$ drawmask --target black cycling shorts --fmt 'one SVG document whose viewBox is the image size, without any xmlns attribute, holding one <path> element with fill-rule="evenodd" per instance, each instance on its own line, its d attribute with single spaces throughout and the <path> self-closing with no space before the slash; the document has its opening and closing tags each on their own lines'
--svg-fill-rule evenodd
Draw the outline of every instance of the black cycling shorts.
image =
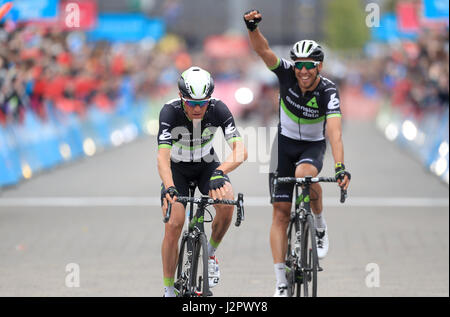
<svg viewBox="0 0 450 317">
<path fill-rule="evenodd" d="M 199 162 L 175 162 L 171 161 L 172 178 L 175 186 L 181 196 L 189 196 L 189 183 L 192 181 L 196 181 L 197 187 L 203 195 L 208 195 L 209 191 L 209 183 L 211 176 L 215 169 L 220 166 L 220 162 L 214 160 L 211 162 L 207 162 L 203 161 Z M 164 185 L 161 183 L 161 207 L 163 204 L 163 198 L 165 190 Z M 228 175 L 224 175 L 227 181 L 231 183 Z"/>
<path fill-rule="evenodd" d="M 272 184 L 273 172 L 277 171 L 279 177 L 294 177 L 296 167 L 303 163 L 311 164 L 316 167 L 319 173 L 323 166 L 323 161 L 326 148 L 326 140 L 316 141 L 301 141 L 292 139 L 284 136 L 278 133 L 278 137 L 276 137 L 272 145 L 271 162 L 271 173 L 269 173 L 269 184 L 271 199 L 272 203 Z M 274 199 L 275 202 L 292 202 L 292 199 L 294 184 L 278 184 Z"/>
</svg>

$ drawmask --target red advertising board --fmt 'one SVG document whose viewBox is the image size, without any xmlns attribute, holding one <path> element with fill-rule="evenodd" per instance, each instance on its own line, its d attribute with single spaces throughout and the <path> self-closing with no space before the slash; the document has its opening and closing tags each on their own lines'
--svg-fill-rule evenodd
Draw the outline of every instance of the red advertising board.
<svg viewBox="0 0 450 317">
<path fill-rule="evenodd" d="M 79 29 L 84 30 L 88 30 L 94 28 L 96 24 L 97 20 L 97 2 L 94 0 L 62 0 L 60 3 L 60 25 L 63 29 L 70 30 L 75 30 Z"/>
</svg>

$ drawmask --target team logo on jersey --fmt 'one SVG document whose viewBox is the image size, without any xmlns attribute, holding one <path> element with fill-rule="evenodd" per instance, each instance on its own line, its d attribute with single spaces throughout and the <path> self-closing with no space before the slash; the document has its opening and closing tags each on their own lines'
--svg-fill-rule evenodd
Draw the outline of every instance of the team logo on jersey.
<svg viewBox="0 0 450 317">
<path fill-rule="evenodd" d="M 208 137 L 212 135 L 213 133 L 208 129 L 210 128 L 207 128 L 203 131 L 202 136 L 203 137 Z"/>
<path fill-rule="evenodd" d="M 171 139 L 172 137 L 170 132 L 168 132 L 168 129 L 164 129 L 160 135 L 159 138 L 159 140 L 163 141 Z"/>
<path fill-rule="evenodd" d="M 227 127 L 226 125 L 225 132 L 226 135 L 234 133 L 236 131 L 236 127 L 232 125 L 234 124 L 232 123 L 230 123 Z"/>
<path fill-rule="evenodd" d="M 318 106 L 316 98 L 317 97 L 313 97 L 307 104 L 308 107 L 314 108 L 318 108 Z"/>
<path fill-rule="evenodd" d="M 340 102 L 338 98 L 336 98 L 336 93 L 335 93 L 330 96 L 330 99 L 328 103 L 328 109 L 333 110 L 339 108 L 340 104 Z"/>
</svg>

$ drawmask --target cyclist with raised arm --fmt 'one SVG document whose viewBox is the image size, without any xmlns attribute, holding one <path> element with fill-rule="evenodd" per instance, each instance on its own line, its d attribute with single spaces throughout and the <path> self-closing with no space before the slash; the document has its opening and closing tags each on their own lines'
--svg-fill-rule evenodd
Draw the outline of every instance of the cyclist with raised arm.
<svg viewBox="0 0 450 317">
<path fill-rule="evenodd" d="M 177 263 L 178 249 L 178 242 L 185 219 L 185 205 L 176 202 L 177 196 L 189 196 L 189 181 L 195 181 L 201 193 L 216 199 L 233 199 L 233 191 L 228 174 L 240 165 L 247 157 L 247 152 L 235 125 L 234 118 L 226 105 L 220 100 L 211 97 L 214 89 L 214 83 L 210 73 L 198 67 L 192 67 L 182 73 L 178 81 L 179 98 L 167 102 L 163 107 L 160 113 L 158 139 L 158 170 L 162 181 L 161 200 L 164 215 L 167 209 L 167 201 L 173 204 L 171 217 L 165 226 L 165 233 L 162 244 L 162 254 L 164 289 L 164 296 L 169 297 L 176 296 L 174 286 L 174 277 Z M 218 262 L 215 252 L 231 223 L 234 206 L 215 204 L 216 215 L 212 224 L 211 237 L 208 244 L 208 266 L 209 286 L 214 287 L 218 283 L 220 276 Z M 212 146 L 212 141 L 215 133 L 218 128 L 222 129 L 226 140 L 232 149 L 232 152 L 223 163 L 219 162 Z"/>
<path fill-rule="evenodd" d="M 294 177 L 317 176 L 322 169 L 327 137 L 330 143 L 335 164 L 336 177 L 341 188 L 347 189 L 350 181 L 350 173 L 345 169 L 342 136 L 340 103 L 338 89 L 332 81 L 320 75 L 323 66 L 324 54 L 323 49 L 313 40 L 303 40 L 294 44 L 290 52 L 291 61 L 280 58 L 272 51 L 266 39 L 258 29 L 258 24 L 262 19 L 261 13 L 255 9 L 244 13 L 244 21 L 247 27 L 251 46 L 262 59 L 268 68 L 279 78 L 279 122 L 277 139 L 277 151 L 271 156 L 275 161 L 277 176 L 282 177 Z M 270 240 L 276 278 L 276 288 L 274 296 L 287 296 L 287 282 L 285 274 L 285 257 L 287 246 L 287 237 L 286 232 L 290 217 L 294 184 L 284 184 L 277 186 L 273 202 L 273 216 L 270 234 Z M 317 250 L 319 258 L 324 258 L 328 251 L 328 232 L 322 209 L 322 191 L 319 183 L 311 184 L 311 205 L 315 218 L 315 223 L 317 230 Z M 270 184 L 274 173 L 270 173 Z"/>
</svg>

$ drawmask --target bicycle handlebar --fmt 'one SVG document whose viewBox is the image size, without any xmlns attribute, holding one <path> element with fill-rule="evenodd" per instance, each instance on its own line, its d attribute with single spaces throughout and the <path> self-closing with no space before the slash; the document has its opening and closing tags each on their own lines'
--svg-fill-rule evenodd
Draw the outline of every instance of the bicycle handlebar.
<svg viewBox="0 0 450 317">
<path fill-rule="evenodd" d="M 244 215 L 243 194 L 239 192 L 237 200 L 219 199 L 213 199 L 207 196 L 197 197 L 177 196 L 177 202 L 184 203 L 202 204 L 204 208 L 209 205 L 219 204 L 232 205 L 237 206 L 237 216 L 235 226 L 240 226 L 241 222 L 243 221 L 245 217 Z M 165 216 L 163 220 L 164 223 L 167 223 L 170 218 L 172 205 L 169 201 L 168 204 L 168 208 Z"/>
<path fill-rule="evenodd" d="M 307 184 L 317 183 L 322 182 L 337 182 L 337 179 L 334 177 L 305 177 L 301 178 L 289 177 L 274 177 L 275 187 L 277 183 L 296 183 L 300 185 Z M 344 203 L 347 197 L 347 190 L 345 190 L 341 188 L 340 195 L 340 203 Z"/>
</svg>

